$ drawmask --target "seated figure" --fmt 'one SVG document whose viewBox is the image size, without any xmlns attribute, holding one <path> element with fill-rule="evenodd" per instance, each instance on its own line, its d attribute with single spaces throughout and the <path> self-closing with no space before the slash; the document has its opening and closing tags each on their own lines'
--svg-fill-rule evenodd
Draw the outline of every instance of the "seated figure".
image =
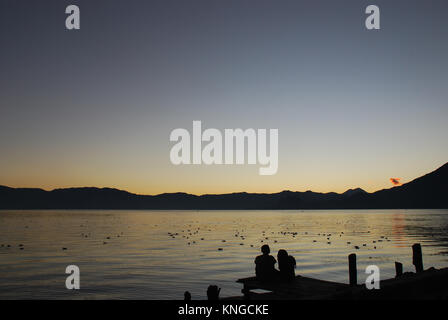
<svg viewBox="0 0 448 320">
<path fill-rule="evenodd" d="M 276 259 L 270 255 L 270 249 L 268 245 L 264 245 L 260 248 L 263 254 L 256 257 L 255 261 L 255 265 L 256 265 L 255 269 L 257 280 L 264 281 L 264 282 L 268 281 L 272 281 L 276 279 L 276 275 L 279 271 L 275 270 Z"/>
<path fill-rule="evenodd" d="M 294 257 L 289 255 L 288 254 L 286 250 L 282 249 L 278 251 L 278 255 L 277 256 L 279 265 L 280 275 L 280 279 L 287 282 L 292 281 L 295 279 L 295 273 L 296 261 Z"/>
</svg>

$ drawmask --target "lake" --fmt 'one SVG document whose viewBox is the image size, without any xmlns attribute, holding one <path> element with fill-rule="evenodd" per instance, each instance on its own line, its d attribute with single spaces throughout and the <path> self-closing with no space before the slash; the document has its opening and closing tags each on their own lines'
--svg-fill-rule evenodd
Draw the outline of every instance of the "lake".
<svg viewBox="0 0 448 320">
<path fill-rule="evenodd" d="M 413 271 L 411 244 L 422 243 L 424 267 L 448 267 L 448 210 L 332 210 L 212 211 L 134 211 L 94 210 L 33 210 L 29 211 L 0 211 L 0 299 L 183 299 L 184 290 L 190 291 L 193 299 L 205 299 L 208 285 L 215 284 L 222 288 L 221 296 L 239 296 L 242 285 L 235 283 L 236 279 L 254 275 L 254 258 L 259 254 L 261 245 L 269 243 L 273 256 L 280 249 L 285 249 L 298 260 L 296 273 L 321 279 L 348 283 L 348 255 L 355 252 L 358 257 L 358 282 L 364 282 L 367 276 L 364 272 L 367 265 L 376 265 L 380 268 L 382 280 L 395 276 L 394 261 L 402 262 L 406 271 Z M 69 290 L 65 289 L 66 267 L 73 264 L 80 268 L 81 290 Z"/>
</svg>

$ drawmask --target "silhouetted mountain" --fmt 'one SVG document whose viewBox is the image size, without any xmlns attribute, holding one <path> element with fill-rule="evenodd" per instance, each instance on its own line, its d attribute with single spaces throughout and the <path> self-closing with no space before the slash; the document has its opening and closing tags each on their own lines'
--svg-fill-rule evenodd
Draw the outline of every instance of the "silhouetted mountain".
<svg viewBox="0 0 448 320">
<path fill-rule="evenodd" d="M 332 192 L 328 193 L 318 193 L 310 191 L 302 192 L 283 191 L 278 193 L 269 194 L 253 193 L 210 194 L 198 196 L 185 193 L 167 193 L 153 196 L 147 195 L 138 195 L 120 190 L 108 188 L 79 188 L 57 189 L 50 191 L 28 188 L 11 188 L 0 185 L 0 209 L 363 209 L 378 208 L 448 208 L 448 163 L 428 174 L 403 185 L 370 193 L 359 188 L 355 189 L 350 189 L 341 194 Z"/>
<path fill-rule="evenodd" d="M 350 189 L 344 192 L 343 195 L 347 197 L 351 197 L 355 195 L 363 194 L 367 194 L 368 193 L 364 190 L 360 188 L 355 188 L 357 189 Z"/>
</svg>

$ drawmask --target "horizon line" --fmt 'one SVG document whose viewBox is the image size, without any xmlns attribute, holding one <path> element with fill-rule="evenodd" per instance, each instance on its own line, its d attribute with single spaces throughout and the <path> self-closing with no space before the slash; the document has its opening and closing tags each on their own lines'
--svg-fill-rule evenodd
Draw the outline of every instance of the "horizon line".
<svg viewBox="0 0 448 320">
<path fill-rule="evenodd" d="M 184 194 L 196 196 L 219 195 L 242 194 L 240 193 L 253 194 L 278 194 L 284 192 L 289 192 L 296 193 L 294 192 L 304 193 L 308 192 L 324 194 L 334 193 L 335 194 L 343 194 L 348 191 L 353 190 L 361 190 L 368 194 L 372 194 L 384 190 L 389 190 L 394 188 L 403 186 L 416 180 L 420 178 L 440 170 L 443 166 L 448 166 L 448 161 L 439 167 L 427 173 L 417 177 L 405 183 L 387 188 L 379 189 L 373 192 L 369 192 L 360 187 L 349 188 L 343 192 L 339 193 L 334 191 L 324 192 L 316 192 L 311 190 L 301 191 L 293 191 L 285 189 L 281 191 L 275 192 L 251 192 L 245 191 L 222 193 L 205 193 L 201 194 L 189 193 L 184 191 L 170 192 L 165 192 L 154 194 L 144 194 L 131 192 L 124 189 L 109 187 L 86 186 L 78 187 L 72 187 L 55 188 L 50 190 L 39 187 L 9 187 L 9 186 L 0 184 L 0 188 L 2 187 L 6 188 L 15 189 L 34 189 L 41 190 L 46 192 L 50 192 L 58 190 L 77 189 L 107 189 L 120 191 L 139 196 L 158 196 L 168 194 Z"/>
<path fill-rule="evenodd" d="M 157 196 L 171 194 L 183 194 L 197 196 L 218 195 L 245 194 L 266 194 L 264 195 L 278 194 L 283 192 L 300 193 L 304 193 L 308 192 L 324 194 L 330 194 L 332 193 L 341 195 L 348 191 L 355 190 L 360 190 L 368 194 L 371 194 L 383 190 L 387 190 L 400 186 L 393 186 L 389 188 L 385 188 L 381 189 L 371 192 L 369 192 L 360 187 L 350 188 L 343 192 L 337 192 L 333 191 L 325 192 L 311 191 L 313 190 L 300 191 L 296 190 L 294 191 L 285 189 L 280 191 L 274 192 L 260 192 L 238 191 L 223 193 L 205 193 L 199 194 L 182 191 L 170 192 L 165 192 L 153 194 L 144 194 L 131 192 L 127 190 L 118 188 L 103 186 L 105 187 L 92 186 L 66 187 L 60 188 L 48 189 L 37 187 L 12 187 L 5 185 L 0 184 L 0 188 L 2 187 L 12 189 L 18 189 L 41 190 L 47 192 L 51 192 L 59 190 L 80 189 L 95 189 L 102 190 L 106 189 L 120 191 L 139 196 Z"/>
</svg>

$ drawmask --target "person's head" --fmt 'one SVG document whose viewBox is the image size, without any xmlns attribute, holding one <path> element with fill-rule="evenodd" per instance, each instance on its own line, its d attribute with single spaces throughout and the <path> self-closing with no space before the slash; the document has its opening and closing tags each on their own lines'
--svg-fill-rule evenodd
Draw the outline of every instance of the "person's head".
<svg viewBox="0 0 448 320">
<path fill-rule="evenodd" d="M 283 260 L 288 257 L 288 254 L 286 250 L 282 249 L 281 248 L 278 252 L 277 257 L 279 261 L 282 260 Z"/>
<path fill-rule="evenodd" d="M 270 247 L 268 245 L 264 245 L 261 247 L 261 251 L 264 255 L 268 255 L 270 252 Z"/>
<path fill-rule="evenodd" d="M 208 300 L 215 300 L 213 301 L 219 300 L 219 294 L 221 289 L 217 286 L 215 285 L 210 285 L 207 290 L 207 294 Z"/>
<path fill-rule="evenodd" d="M 191 299 L 191 295 L 189 291 L 185 291 L 184 296 L 184 300 L 186 301 L 190 301 Z"/>
</svg>

